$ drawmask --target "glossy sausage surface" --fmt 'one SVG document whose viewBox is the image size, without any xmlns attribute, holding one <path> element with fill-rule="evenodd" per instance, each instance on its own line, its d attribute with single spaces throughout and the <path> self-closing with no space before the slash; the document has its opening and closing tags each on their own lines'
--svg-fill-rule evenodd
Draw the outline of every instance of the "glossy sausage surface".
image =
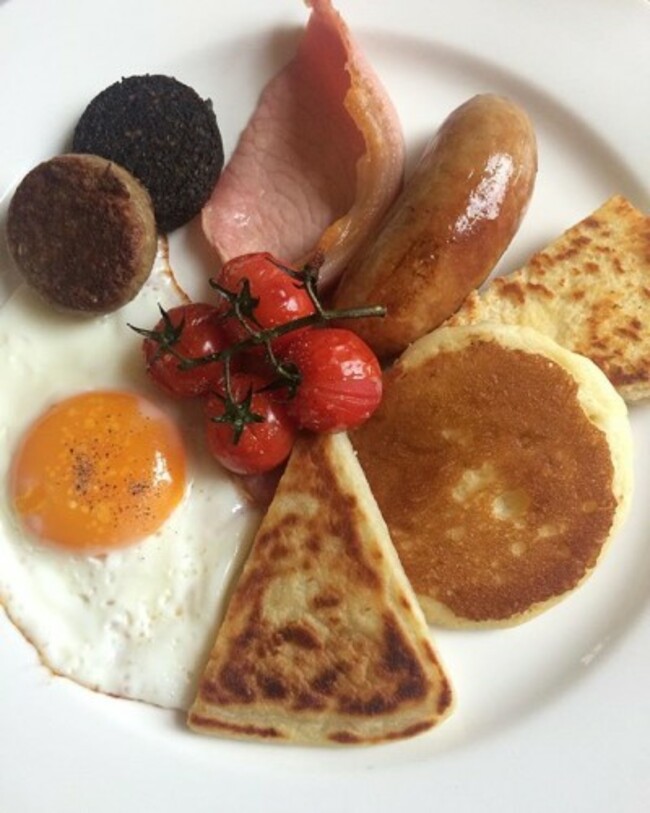
<svg viewBox="0 0 650 813">
<path fill-rule="evenodd" d="M 532 194 L 537 168 L 537 153 L 534 129 L 526 113 L 511 100 L 492 94 L 477 95 L 451 113 L 428 145 L 410 180 L 393 206 L 376 239 L 346 271 L 335 294 L 334 305 L 339 308 L 378 303 L 387 307 L 385 319 L 355 320 L 353 327 L 382 358 L 397 354 L 417 338 L 440 325 L 489 274 L 515 235 Z"/>
</svg>

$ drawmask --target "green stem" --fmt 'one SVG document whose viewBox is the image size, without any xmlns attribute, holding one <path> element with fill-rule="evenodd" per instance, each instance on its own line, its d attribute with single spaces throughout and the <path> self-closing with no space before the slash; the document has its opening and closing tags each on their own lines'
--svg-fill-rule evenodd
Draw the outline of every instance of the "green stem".
<svg viewBox="0 0 650 813">
<path fill-rule="evenodd" d="M 187 370 L 219 361 L 224 361 L 246 350 L 265 344 L 291 332 L 307 327 L 322 325 L 334 320 L 380 317 L 386 316 L 386 309 L 382 306 L 370 306 L 366 307 L 354 308 L 342 310 L 325 310 L 320 308 L 314 313 L 272 328 L 265 329 L 220 351 L 195 359 L 181 359 L 179 365 L 182 370 Z"/>
</svg>

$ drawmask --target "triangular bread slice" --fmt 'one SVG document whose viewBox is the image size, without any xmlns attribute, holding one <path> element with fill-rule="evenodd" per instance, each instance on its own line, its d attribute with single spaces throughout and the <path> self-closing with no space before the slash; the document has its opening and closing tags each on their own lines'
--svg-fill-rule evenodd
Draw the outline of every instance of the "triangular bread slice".
<svg viewBox="0 0 650 813">
<path fill-rule="evenodd" d="M 484 291 L 471 294 L 460 309 L 446 324 L 451 327 L 486 322 L 494 322 L 532 327 L 551 337 L 562 346 L 588 357 L 598 365 L 626 400 L 634 401 L 650 397 L 650 331 L 646 328 L 650 321 L 650 219 L 620 195 L 611 198 L 596 211 L 568 230 L 548 247 L 536 254 L 519 271 L 493 280 Z"/>
<path fill-rule="evenodd" d="M 189 726 L 197 732 L 242 738 L 321 744 L 366 744 L 410 736 L 435 726 L 450 710 L 452 703 L 450 684 L 433 649 L 424 617 L 390 540 L 388 531 L 346 433 L 304 436 L 299 439 L 237 583 L 187 719 Z"/>
</svg>

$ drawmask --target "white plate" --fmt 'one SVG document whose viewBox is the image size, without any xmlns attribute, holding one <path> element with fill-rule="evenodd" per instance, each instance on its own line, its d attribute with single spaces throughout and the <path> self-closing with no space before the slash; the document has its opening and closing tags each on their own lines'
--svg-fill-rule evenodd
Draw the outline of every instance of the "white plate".
<svg viewBox="0 0 650 813">
<path fill-rule="evenodd" d="M 391 810 L 403 807 L 459 811 L 641 811 L 650 809 L 650 612 L 647 593 L 650 582 L 649 409 L 632 409 L 637 483 L 631 518 L 593 578 L 573 596 L 541 618 L 509 631 L 434 634 L 457 687 L 457 713 L 438 730 L 404 743 L 361 750 L 327 750 L 255 745 L 200 738 L 185 732 L 181 717 L 134 703 L 99 696 L 48 674 L 3 615 L 0 620 L 0 809 L 9 813 L 80 811 L 253 811 Z M 397 103 L 412 157 L 451 109 L 473 93 L 490 90 L 514 96 L 531 112 L 539 135 L 540 169 L 535 196 L 524 224 L 499 268 L 508 270 L 617 191 L 650 210 L 650 6 L 643 0 L 551 0 L 533 4 L 512 0 L 433 2 L 425 0 L 339 0 L 338 5 Z M 6 201 L 14 184 L 36 163 L 64 149 L 79 112 L 94 94 L 120 76 L 146 72 L 171 73 L 213 98 L 229 152 L 265 81 L 288 58 L 307 13 L 299 0 L 254 0 L 230 4 L 205 0 L 89 3 L 82 0 L 0 0 L 0 199 Z M 184 233 L 172 238 L 172 265 L 194 270 Z M 3 285 L 10 280 L 6 257 L 1 256 Z"/>
</svg>

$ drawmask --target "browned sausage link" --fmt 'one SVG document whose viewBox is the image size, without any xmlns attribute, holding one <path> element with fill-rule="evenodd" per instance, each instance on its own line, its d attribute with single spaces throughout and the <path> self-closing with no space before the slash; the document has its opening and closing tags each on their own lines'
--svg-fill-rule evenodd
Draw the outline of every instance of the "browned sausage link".
<svg viewBox="0 0 650 813">
<path fill-rule="evenodd" d="M 338 308 L 374 303 L 387 306 L 387 318 L 355 321 L 354 328 L 383 358 L 401 352 L 409 343 L 438 326 L 458 308 L 468 294 L 485 280 L 515 235 L 532 193 L 537 167 L 536 138 L 528 115 L 509 99 L 485 93 L 471 98 L 447 118 L 425 151 L 413 175 L 393 207 L 375 242 L 357 262 L 346 270 L 334 298 Z"/>
</svg>

